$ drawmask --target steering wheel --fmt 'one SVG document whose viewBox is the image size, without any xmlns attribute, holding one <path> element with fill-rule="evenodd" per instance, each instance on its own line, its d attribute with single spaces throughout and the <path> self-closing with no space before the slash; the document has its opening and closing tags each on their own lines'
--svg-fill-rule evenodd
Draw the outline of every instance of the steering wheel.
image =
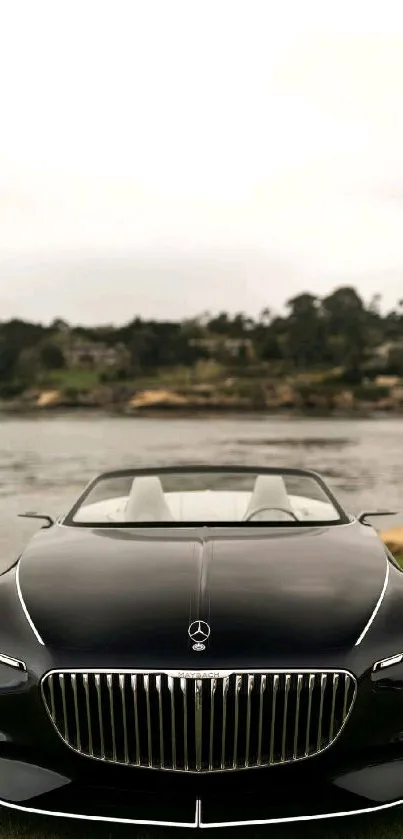
<svg viewBox="0 0 403 839">
<path fill-rule="evenodd" d="M 244 517 L 243 521 L 246 522 L 250 521 L 254 516 L 266 510 L 271 510 L 284 512 L 297 522 L 300 521 L 299 520 L 293 511 L 283 507 L 277 507 L 265 505 L 262 505 L 257 507 L 251 511 Z"/>
</svg>

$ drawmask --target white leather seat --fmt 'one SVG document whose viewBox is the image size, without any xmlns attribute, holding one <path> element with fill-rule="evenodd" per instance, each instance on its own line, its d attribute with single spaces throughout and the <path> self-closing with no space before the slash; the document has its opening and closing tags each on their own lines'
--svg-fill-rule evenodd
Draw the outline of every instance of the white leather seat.
<svg viewBox="0 0 403 839">
<path fill-rule="evenodd" d="M 171 512 L 166 501 L 159 476 L 139 476 L 134 479 L 125 510 L 125 522 L 168 522 L 174 520 Z"/>
<path fill-rule="evenodd" d="M 255 521 L 277 521 L 279 520 L 290 521 L 291 516 L 281 510 L 288 510 L 293 513 L 284 481 L 282 475 L 259 475 L 256 479 L 253 491 L 244 515 L 244 520 L 255 510 L 259 508 L 266 508 L 252 519 Z"/>
</svg>

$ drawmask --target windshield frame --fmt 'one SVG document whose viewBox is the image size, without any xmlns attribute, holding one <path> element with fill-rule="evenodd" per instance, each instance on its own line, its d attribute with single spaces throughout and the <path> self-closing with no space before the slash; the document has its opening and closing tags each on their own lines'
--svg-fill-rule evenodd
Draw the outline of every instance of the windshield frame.
<svg viewBox="0 0 403 839">
<path fill-rule="evenodd" d="M 60 523 L 65 526 L 97 529 L 101 528 L 116 529 L 175 529 L 180 530 L 205 527 L 214 528 L 274 528 L 329 526 L 334 526 L 351 523 L 352 519 L 338 501 L 322 477 L 315 471 L 290 467 L 268 467 L 224 465 L 212 466 L 194 464 L 181 466 L 167 466 L 144 468 L 128 468 L 103 472 L 91 480 L 69 511 L 62 519 Z M 149 476 L 169 474 L 174 474 L 210 473 L 216 473 L 263 475 L 285 475 L 305 477 L 315 480 L 335 509 L 338 514 L 339 518 L 330 520 L 288 521 L 227 521 L 210 521 L 162 522 L 81 522 L 75 520 L 75 516 L 94 487 L 102 481 L 117 478 Z"/>
</svg>

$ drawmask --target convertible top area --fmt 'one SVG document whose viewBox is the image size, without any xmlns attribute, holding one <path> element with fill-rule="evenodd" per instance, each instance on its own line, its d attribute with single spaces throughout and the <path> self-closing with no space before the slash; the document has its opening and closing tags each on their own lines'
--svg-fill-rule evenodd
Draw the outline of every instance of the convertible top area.
<svg viewBox="0 0 403 839">
<path fill-rule="evenodd" d="M 316 473 L 306 470 L 279 468 L 241 467 L 188 467 L 136 470 L 126 470 L 104 473 L 91 482 L 64 520 L 63 524 L 81 526 L 149 526 L 230 525 L 271 525 L 336 524 L 349 522 L 349 518 L 321 478 Z"/>
</svg>

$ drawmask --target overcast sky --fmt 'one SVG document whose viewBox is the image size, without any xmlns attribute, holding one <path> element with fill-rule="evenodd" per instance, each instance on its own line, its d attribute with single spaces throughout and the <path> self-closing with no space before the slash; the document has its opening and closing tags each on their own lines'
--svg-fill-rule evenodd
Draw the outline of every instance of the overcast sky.
<svg viewBox="0 0 403 839">
<path fill-rule="evenodd" d="M 287 298 L 304 289 L 323 294 L 341 283 L 355 283 L 366 299 L 380 290 L 386 310 L 403 296 L 403 3 L 397 0 L 126 0 L 0 0 L 0 320 L 15 316 L 47 322 L 57 315 L 76 322 L 122 322 L 138 314 L 147 317 L 174 318 L 223 309 L 257 314 L 264 306 L 279 310 Z"/>
</svg>

